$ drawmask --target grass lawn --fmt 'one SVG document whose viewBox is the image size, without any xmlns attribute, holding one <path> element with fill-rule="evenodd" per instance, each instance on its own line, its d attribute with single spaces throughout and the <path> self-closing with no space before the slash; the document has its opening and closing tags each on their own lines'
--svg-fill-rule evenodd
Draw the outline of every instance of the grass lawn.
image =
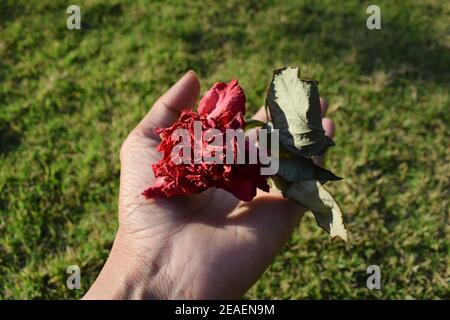
<svg viewBox="0 0 450 320">
<path fill-rule="evenodd" d="M 345 179 L 328 185 L 342 206 L 350 236 L 349 244 L 330 242 L 326 233 L 318 229 L 309 213 L 273 264 L 245 297 L 263 299 L 346 298 L 449 298 L 449 241 L 450 116 L 450 3 L 444 0 L 400 1 L 376 1 L 381 8 L 381 30 L 367 30 L 366 25 L 368 1 L 302 1 L 230 0 L 221 4 L 217 1 L 134 1 L 80 0 L 82 30 L 66 29 L 66 1 L 42 0 L 0 0 L 0 299 L 79 298 L 89 288 L 107 257 L 117 226 L 117 205 L 119 174 L 119 151 L 122 141 L 159 96 L 188 69 L 194 69 L 201 78 L 203 91 L 215 82 L 238 78 L 246 93 L 249 108 L 253 113 L 262 103 L 272 69 L 286 65 L 299 65 L 304 75 L 319 80 L 321 94 L 330 101 L 330 115 L 337 124 L 336 147 L 330 149 L 327 166 Z M 66 285 L 66 267 L 75 264 L 81 267 L 82 290 L 67 290 Z M 381 267 L 382 290 L 368 290 L 366 268 L 375 264 Z"/>
</svg>

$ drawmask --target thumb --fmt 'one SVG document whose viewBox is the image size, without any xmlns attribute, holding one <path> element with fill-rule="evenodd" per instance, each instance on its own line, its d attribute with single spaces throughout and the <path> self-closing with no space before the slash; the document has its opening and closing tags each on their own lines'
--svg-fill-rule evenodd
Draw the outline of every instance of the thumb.
<svg viewBox="0 0 450 320">
<path fill-rule="evenodd" d="M 152 129 L 159 127 L 167 127 L 177 120 L 182 110 L 188 108 L 193 108 L 198 97 L 200 89 L 200 83 L 194 71 L 190 70 L 182 77 L 162 96 L 156 101 L 149 112 L 141 121 L 135 129 L 150 137 L 156 137 Z"/>
</svg>

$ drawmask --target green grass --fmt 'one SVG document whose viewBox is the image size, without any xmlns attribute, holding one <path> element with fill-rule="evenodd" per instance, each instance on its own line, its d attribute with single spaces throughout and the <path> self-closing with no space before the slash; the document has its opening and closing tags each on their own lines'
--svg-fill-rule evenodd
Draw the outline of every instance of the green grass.
<svg viewBox="0 0 450 320">
<path fill-rule="evenodd" d="M 450 150 L 449 145 L 450 71 L 450 4 L 446 0 L 401 1 L 376 1 L 382 11 L 382 30 L 370 31 L 366 27 L 368 1 L 226 1 L 226 5 L 215 1 L 170 2 L 81 0 L 82 30 L 69 31 L 66 27 L 66 1 L 24 1 L 0 0 L 0 297 L 5 299 L 20 298 L 79 298 L 94 280 L 107 257 L 117 226 L 117 200 L 119 177 L 119 148 L 123 140 L 160 94 L 188 69 L 196 69 L 205 90 L 216 81 L 237 77 L 246 91 L 249 109 L 254 112 L 262 101 L 273 68 L 285 65 L 299 65 L 304 75 L 320 80 L 320 93 L 330 101 L 330 113 L 337 125 L 336 146 L 329 151 L 328 166 L 345 180 L 328 185 L 342 205 L 350 235 L 350 243 L 330 242 L 327 235 L 316 227 L 311 215 L 307 215 L 277 259 L 245 297 L 293 299 L 314 298 L 416 298 L 449 298 L 449 196 Z M 365 269 L 373 263 L 381 266 L 383 290 L 367 290 Z M 66 289 L 66 266 L 78 264 L 82 271 L 82 290 Z"/>
</svg>

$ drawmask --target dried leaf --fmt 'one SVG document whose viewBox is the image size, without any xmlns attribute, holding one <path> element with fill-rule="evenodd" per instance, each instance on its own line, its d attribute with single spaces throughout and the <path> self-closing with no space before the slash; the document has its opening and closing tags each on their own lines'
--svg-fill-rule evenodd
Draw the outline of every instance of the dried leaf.
<svg viewBox="0 0 450 320">
<path fill-rule="evenodd" d="M 317 222 L 319 226 L 328 232 L 333 239 L 338 237 L 347 242 L 347 231 L 343 223 L 342 213 L 340 208 L 330 193 L 323 187 L 319 181 L 315 180 L 305 180 L 303 181 L 298 181 L 291 184 L 284 193 L 285 196 L 296 201 L 310 209 L 314 214 Z"/>
<path fill-rule="evenodd" d="M 269 86 L 266 98 L 266 104 L 270 111 L 274 128 L 280 130 L 280 145 L 293 153 L 308 158 L 317 157 L 323 154 L 329 146 L 335 145 L 333 141 L 325 135 L 321 120 L 320 100 L 316 81 L 312 80 L 299 79 L 299 69 L 294 67 L 287 67 L 274 71 L 272 80 Z"/>
<path fill-rule="evenodd" d="M 284 196 L 297 202 L 312 211 L 319 226 L 328 232 L 333 239 L 338 237 L 347 242 L 347 231 L 343 223 L 341 210 L 332 196 L 322 185 L 328 181 L 341 179 L 329 171 L 314 164 L 311 158 L 321 156 L 329 146 L 334 145 L 333 141 L 326 136 L 322 124 L 320 101 L 316 81 L 300 79 L 298 68 L 288 67 L 274 71 L 272 80 L 267 93 L 266 105 L 270 110 L 272 118 L 272 123 L 266 124 L 265 128 L 279 130 L 280 141 L 279 160 L 279 170 L 277 175 L 270 177 L 269 183 Z"/>
<path fill-rule="evenodd" d="M 334 180 L 340 180 L 342 179 L 330 171 L 315 165 L 311 159 L 300 157 L 296 156 L 298 157 L 284 158 L 279 159 L 279 168 L 278 173 L 281 177 L 290 182 L 294 182 L 304 180 L 318 180 L 321 184 L 325 184 L 327 181 Z"/>
</svg>

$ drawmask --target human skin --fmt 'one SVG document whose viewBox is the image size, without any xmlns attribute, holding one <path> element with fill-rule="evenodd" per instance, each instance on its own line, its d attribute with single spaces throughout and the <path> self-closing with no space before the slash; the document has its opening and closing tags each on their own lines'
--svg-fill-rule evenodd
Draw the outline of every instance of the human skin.
<svg viewBox="0 0 450 320">
<path fill-rule="evenodd" d="M 275 192 L 268 193 L 258 190 L 257 196 L 250 202 L 243 202 L 224 190 L 213 188 L 196 195 L 170 198 L 156 198 L 147 200 L 140 194 L 155 181 L 150 165 L 158 161 L 159 155 L 155 148 L 160 142 L 160 137 L 152 132 L 155 127 L 168 127 L 177 119 L 182 109 L 196 105 L 200 89 L 199 80 L 193 71 L 189 71 L 154 104 L 150 111 L 131 132 L 123 143 L 120 153 L 121 168 L 119 202 L 119 227 L 109 256 L 99 276 L 86 294 L 83 299 L 239 299 L 258 280 L 287 241 L 303 215 L 304 209 Z M 334 125 L 330 119 L 324 117 L 323 124 L 327 134 L 332 137 L 334 133 Z M 253 117 L 265 121 L 265 113 L 262 109 Z M 326 112 L 326 102 L 321 99 L 322 113 Z M 319 159 L 318 165 L 323 165 L 323 159 Z"/>
</svg>

